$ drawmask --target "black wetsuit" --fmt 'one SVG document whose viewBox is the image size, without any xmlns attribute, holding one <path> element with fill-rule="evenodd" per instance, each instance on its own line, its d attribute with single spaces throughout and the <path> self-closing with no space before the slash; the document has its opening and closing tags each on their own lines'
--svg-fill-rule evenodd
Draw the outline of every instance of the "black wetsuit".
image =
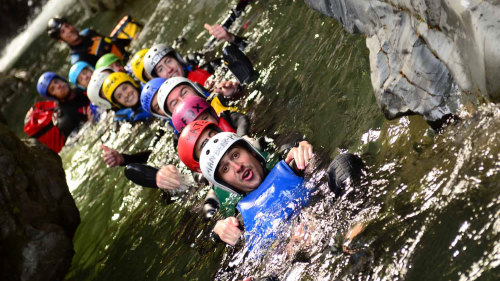
<svg viewBox="0 0 500 281">
<path fill-rule="evenodd" d="M 70 46 L 71 50 L 71 63 L 73 64 L 79 61 L 84 61 L 94 66 L 102 55 L 112 52 L 113 46 L 119 50 L 124 56 L 123 60 L 124 64 L 128 58 L 128 54 L 125 50 L 125 47 L 129 45 L 131 40 L 129 39 L 112 39 L 108 37 L 102 35 L 91 29 L 86 29 L 79 33 L 83 38 L 82 42 L 75 46 Z"/>
<path fill-rule="evenodd" d="M 87 114 L 86 110 L 90 103 L 89 99 L 87 97 L 82 90 L 78 89 L 72 89 L 75 93 L 75 97 L 71 100 L 62 102 L 60 101 L 58 102 L 57 115 L 57 127 L 65 137 L 69 136 L 73 130 L 77 128 L 81 122 L 85 122 L 87 119 Z"/>
</svg>

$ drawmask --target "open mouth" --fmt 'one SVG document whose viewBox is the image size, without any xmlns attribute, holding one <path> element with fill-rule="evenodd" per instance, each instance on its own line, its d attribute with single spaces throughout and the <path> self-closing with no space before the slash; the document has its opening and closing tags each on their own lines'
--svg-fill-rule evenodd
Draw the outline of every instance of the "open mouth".
<svg viewBox="0 0 500 281">
<path fill-rule="evenodd" d="M 242 175 L 242 179 L 245 181 L 248 181 L 252 179 L 253 177 L 253 173 L 250 169 L 246 169 L 243 173 Z"/>
</svg>

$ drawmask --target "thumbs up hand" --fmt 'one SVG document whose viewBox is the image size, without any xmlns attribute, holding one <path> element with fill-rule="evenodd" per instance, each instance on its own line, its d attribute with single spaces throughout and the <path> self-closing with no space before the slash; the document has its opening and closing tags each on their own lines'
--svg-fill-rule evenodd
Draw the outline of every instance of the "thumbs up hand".
<svg viewBox="0 0 500 281">
<path fill-rule="evenodd" d="M 103 151 L 103 160 L 108 166 L 109 167 L 113 167 L 121 165 L 124 161 L 122 155 L 115 150 L 108 147 L 103 144 L 101 144 L 101 148 Z"/>
<path fill-rule="evenodd" d="M 205 23 L 204 28 L 209 31 L 208 32 L 218 40 L 223 40 L 229 42 L 229 43 L 233 41 L 234 39 L 234 35 L 230 33 L 219 24 L 212 25 L 206 24 Z"/>
</svg>

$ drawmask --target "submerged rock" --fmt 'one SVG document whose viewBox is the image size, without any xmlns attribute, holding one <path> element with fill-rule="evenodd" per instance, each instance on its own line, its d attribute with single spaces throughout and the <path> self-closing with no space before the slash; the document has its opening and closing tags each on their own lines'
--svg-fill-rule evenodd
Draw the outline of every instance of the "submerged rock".
<svg viewBox="0 0 500 281">
<path fill-rule="evenodd" d="M 72 239 L 80 220 L 79 212 L 68 189 L 61 160 L 57 154 L 35 140 L 31 139 L 22 142 L 4 125 L 0 123 L 0 189 L 0 250 L 2 257 L 0 264 L 0 280 L 63 280 L 70 265 L 74 253 Z"/>
<path fill-rule="evenodd" d="M 364 33 L 367 37 L 366 41 L 370 54 L 371 80 L 379 106 L 383 111 L 386 117 L 390 119 L 409 114 L 420 114 L 430 121 L 435 121 L 456 111 L 458 100 L 457 90 L 480 94 L 495 101 L 500 101 L 500 34 L 500 6 L 496 0 L 482 1 L 477 0 L 463 1 L 435 1 L 425 0 L 413 1 L 395 0 L 391 1 L 365 0 L 304 0 L 310 7 L 338 20 L 350 33 Z"/>
</svg>

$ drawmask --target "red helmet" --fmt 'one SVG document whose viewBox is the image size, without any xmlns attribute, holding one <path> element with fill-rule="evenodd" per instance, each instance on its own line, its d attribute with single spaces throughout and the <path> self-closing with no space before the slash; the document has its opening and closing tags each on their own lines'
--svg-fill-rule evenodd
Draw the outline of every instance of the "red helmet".
<svg viewBox="0 0 500 281">
<path fill-rule="evenodd" d="M 198 120 L 188 124 L 184 129 L 179 137 L 177 149 L 180 160 L 190 169 L 197 172 L 201 173 L 199 162 L 199 159 L 195 158 L 194 152 L 196 143 L 205 129 L 210 126 L 217 131 L 221 132 L 222 130 L 215 123 L 209 122 L 205 120 Z"/>
<path fill-rule="evenodd" d="M 198 96 L 189 96 L 184 99 L 182 103 L 176 107 L 172 115 L 172 121 L 175 128 L 179 133 L 189 124 L 195 120 L 204 112 L 208 110 L 212 113 L 212 115 L 218 119 L 217 115 L 214 110 L 208 102 L 204 99 Z"/>
</svg>

